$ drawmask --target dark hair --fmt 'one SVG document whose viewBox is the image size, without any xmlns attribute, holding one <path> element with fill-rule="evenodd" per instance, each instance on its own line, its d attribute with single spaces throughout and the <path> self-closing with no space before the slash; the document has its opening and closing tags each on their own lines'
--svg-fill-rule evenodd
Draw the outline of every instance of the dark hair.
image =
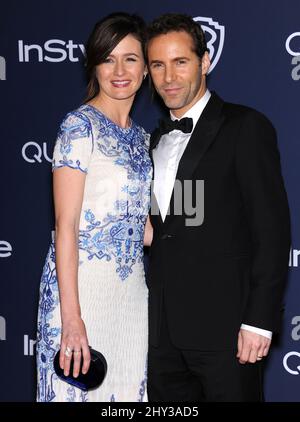
<svg viewBox="0 0 300 422">
<path fill-rule="evenodd" d="M 117 12 L 109 15 L 97 22 L 87 42 L 86 49 L 86 68 L 88 80 L 86 102 L 95 97 L 99 92 L 99 85 L 96 76 L 96 66 L 104 62 L 120 41 L 128 35 L 131 35 L 141 42 L 143 54 L 145 59 L 145 52 L 144 48 L 146 39 L 146 25 L 143 19 L 137 15 L 121 12 Z"/>
<path fill-rule="evenodd" d="M 183 14 L 168 13 L 161 16 L 155 19 L 148 27 L 147 35 L 146 52 L 150 40 L 160 35 L 166 34 L 174 31 L 178 32 L 183 31 L 190 35 L 192 38 L 194 46 L 194 51 L 200 59 L 202 58 L 204 53 L 208 51 L 204 33 L 200 25 L 189 15 Z"/>
</svg>

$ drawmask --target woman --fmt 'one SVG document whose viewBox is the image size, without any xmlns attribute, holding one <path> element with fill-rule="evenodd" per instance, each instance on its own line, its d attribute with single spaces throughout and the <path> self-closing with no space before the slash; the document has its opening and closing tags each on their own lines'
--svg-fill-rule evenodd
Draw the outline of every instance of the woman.
<svg viewBox="0 0 300 422">
<path fill-rule="evenodd" d="M 53 182 L 56 226 L 55 241 L 51 244 L 41 280 L 37 339 L 38 401 L 146 401 L 147 303 L 148 294 L 145 282 L 143 263 L 143 246 L 144 228 L 149 208 L 150 186 L 152 175 L 151 163 L 148 154 L 148 137 L 143 129 L 132 121 L 129 116 L 135 95 L 147 73 L 143 51 L 145 25 L 141 18 L 123 13 L 111 14 L 97 23 L 89 39 L 87 47 L 87 67 L 89 78 L 87 102 L 76 110 L 68 114 L 61 125 L 54 151 L 53 164 Z M 60 348 L 60 365 L 66 375 L 70 374 L 70 359 L 74 359 L 74 377 L 79 375 L 81 357 L 83 357 L 82 373 L 88 372 L 90 360 L 89 345 L 106 356 L 108 367 L 107 377 L 99 388 L 86 393 L 58 379 L 53 369 L 53 358 Z"/>
</svg>

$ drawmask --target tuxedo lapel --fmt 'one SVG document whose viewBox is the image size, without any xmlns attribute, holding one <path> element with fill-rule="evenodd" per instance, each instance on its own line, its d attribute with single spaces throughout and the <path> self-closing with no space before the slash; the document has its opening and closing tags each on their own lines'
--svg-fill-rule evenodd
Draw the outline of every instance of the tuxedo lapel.
<svg viewBox="0 0 300 422">
<path fill-rule="evenodd" d="M 150 139 L 150 149 L 151 159 L 152 157 L 152 151 L 157 145 L 158 144 L 161 137 L 159 128 L 156 128 L 152 133 Z"/>
<path fill-rule="evenodd" d="M 190 180 L 195 169 L 202 158 L 213 142 L 224 120 L 224 117 L 221 113 L 223 102 L 214 92 L 198 121 L 192 135 L 181 159 L 178 168 L 176 179 L 182 180 Z"/>
<path fill-rule="evenodd" d="M 151 205 L 150 210 L 152 219 L 153 218 L 157 218 L 158 223 L 161 225 L 165 224 L 164 223 L 162 219 L 161 214 L 156 197 L 153 189 L 153 185 L 152 184 L 151 193 Z"/>
</svg>

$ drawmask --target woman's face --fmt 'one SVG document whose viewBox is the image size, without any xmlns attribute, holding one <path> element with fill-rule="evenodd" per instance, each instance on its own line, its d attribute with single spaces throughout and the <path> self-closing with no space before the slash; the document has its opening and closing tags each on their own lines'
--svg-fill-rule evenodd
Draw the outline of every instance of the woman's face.
<svg viewBox="0 0 300 422">
<path fill-rule="evenodd" d="M 134 97 L 137 91 L 140 87 L 145 73 L 146 73 L 146 68 L 143 56 L 141 44 L 138 40 L 131 35 L 128 35 L 122 39 L 103 63 L 99 64 L 96 68 L 96 76 L 99 84 L 100 90 L 99 96 L 103 99 L 107 98 L 111 99 L 122 100 L 128 99 Z"/>
</svg>

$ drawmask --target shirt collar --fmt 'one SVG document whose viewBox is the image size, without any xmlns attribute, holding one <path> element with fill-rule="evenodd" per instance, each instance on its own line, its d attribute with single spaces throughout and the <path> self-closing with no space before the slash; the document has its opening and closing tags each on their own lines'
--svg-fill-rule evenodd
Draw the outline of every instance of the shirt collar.
<svg viewBox="0 0 300 422">
<path fill-rule="evenodd" d="M 189 117 L 193 119 L 193 128 L 194 128 L 203 111 L 209 100 L 211 96 L 211 92 L 207 89 L 204 95 L 180 118 Z M 170 116 L 172 120 L 176 120 L 177 118 L 173 115 L 171 111 L 170 112 Z"/>
</svg>

